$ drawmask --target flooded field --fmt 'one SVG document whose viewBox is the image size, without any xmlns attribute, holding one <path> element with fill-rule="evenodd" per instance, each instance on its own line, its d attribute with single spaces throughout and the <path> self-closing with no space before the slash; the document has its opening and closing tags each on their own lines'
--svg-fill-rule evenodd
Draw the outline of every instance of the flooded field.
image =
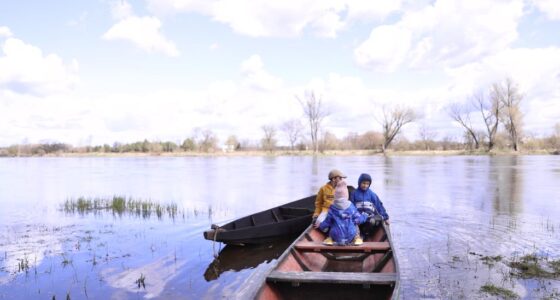
<svg viewBox="0 0 560 300">
<path fill-rule="evenodd" d="M 358 156 L 354 157 L 269 157 L 97 158 L 0 158 L 0 299 L 202 299 L 235 298 L 236 291 L 252 273 L 266 270 L 288 245 L 290 240 L 254 247 L 227 247 L 204 240 L 201 233 L 215 223 L 221 224 L 229 220 L 313 194 L 324 184 L 329 169 L 338 168 L 347 174 L 349 184 L 356 185 L 359 174 L 366 171 L 373 176 L 373 188 L 381 198 L 391 218 L 391 227 L 401 271 L 401 293 L 404 299 L 471 299 L 475 298 L 560 299 L 560 156 L 535 156 L 377 157 Z"/>
</svg>

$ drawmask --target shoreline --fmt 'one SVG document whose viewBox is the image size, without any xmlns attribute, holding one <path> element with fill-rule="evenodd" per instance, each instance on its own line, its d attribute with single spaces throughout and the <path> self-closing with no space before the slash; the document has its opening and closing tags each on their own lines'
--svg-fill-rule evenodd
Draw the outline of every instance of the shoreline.
<svg viewBox="0 0 560 300">
<path fill-rule="evenodd" d="M 317 153 L 310 151 L 300 151 L 281 150 L 272 152 L 258 151 L 232 151 L 224 152 L 220 151 L 210 152 L 125 152 L 121 153 L 109 152 L 88 152 L 80 153 L 76 152 L 68 153 L 53 153 L 42 155 L 0 156 L 0 158 L 29 157 L 133 157 L 231 157 L 286 156 L 385 156 L 511 156 L 534 155 L 559 155 L 560 151 L 556 150 L 524 150 L 520 151 L 500 150 L 493 150 L 489 152 L 484 150 L 471 151 L 467 150 L 424 150 L 394 151 L 390 150 L 385 153 L 375 150 L 330 150 Z"/>
</svg>

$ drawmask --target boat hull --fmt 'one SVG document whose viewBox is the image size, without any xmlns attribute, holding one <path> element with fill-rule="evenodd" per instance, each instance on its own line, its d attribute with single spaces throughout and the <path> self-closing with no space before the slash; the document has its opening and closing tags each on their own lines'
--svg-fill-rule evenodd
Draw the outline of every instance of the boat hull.
<svg viewBox="0 0 560 300">
<path fill-rule="evenodd" d="M 221 226 L 213 226 L 213 228 L 203 233 L 205 239 L 234 245 L 251 244 L 258 244 L 270 242 L 282 237 L 297 236 L 308 227 L 311 222 L 314 208 L 315 194 L 307 197 L 273 208 L 241 218 Z"/>
</svg>

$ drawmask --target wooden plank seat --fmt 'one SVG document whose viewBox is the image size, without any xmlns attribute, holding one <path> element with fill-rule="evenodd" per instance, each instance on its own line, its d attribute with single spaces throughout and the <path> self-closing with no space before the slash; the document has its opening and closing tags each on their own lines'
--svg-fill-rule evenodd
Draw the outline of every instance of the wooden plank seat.
<svg viewBox="0 0 560 300">
<path fill-rule="evenodd" d="M 362 284 L 385 285 L 395 284 L 396 280 L 396 273 L 365 273 L 343 272 L 291 272 L 273 271 L 266 278 L 267 282 L 279 282 L 302 283 L 322 283 L 345 284 Z"/>
<path fill-rule="evenodd" d="M 304 241 L 300 241 L 295 244 L 295 249 L 300 251 L 321 252 L 383 252 L 389 250 L 390 246 L 389 242 L 365 242 L 361 245 L 357 246 L 351 245 L 342 246 L 334 245 L 331 246 L 322 244 L 322 242 Z"/>
</svg>

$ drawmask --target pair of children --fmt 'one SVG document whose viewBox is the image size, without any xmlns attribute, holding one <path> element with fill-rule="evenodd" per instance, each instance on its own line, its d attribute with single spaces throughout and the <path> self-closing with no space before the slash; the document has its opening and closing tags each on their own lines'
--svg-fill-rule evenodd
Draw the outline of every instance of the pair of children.
<svg viewBox="0 0 560 300">
<path fill-rule="evenodd" d="M 377 195 L 369 189 L 371 182 L 371 176 L 368 174 L 361 174 L 358 181 L 358 188 L 348 198 L 348 191 L 346 183 L 341 179 L 346 177 L 336 170 L 334 170 L 329 173 L 330 182 L 325 185 L 335 186 L 333 198 L 334 200 L 330 203 L 325 203 L 321 200 L 325 198 L 323 186 L 319 192 L 316 202 L 316 212 L 321 211 L 316 217 L 315 226 L 324 232 L 329 231 L 329 237 L 323 242 L 328 245 L 346 245 L 350 244 L 359 245 L 363 243 L 360 233 L 368 233 L 372 232 L 373 227 L 383 220 L 388 224 L 389 217 Z M 333 183 L 330 175 L 333 171 L 337 171 L 340 179 Z M 325 213 L 324 206 L 328 207 Z M 358 230 L 357 225 L 361 225 Z"/>
</svg>

